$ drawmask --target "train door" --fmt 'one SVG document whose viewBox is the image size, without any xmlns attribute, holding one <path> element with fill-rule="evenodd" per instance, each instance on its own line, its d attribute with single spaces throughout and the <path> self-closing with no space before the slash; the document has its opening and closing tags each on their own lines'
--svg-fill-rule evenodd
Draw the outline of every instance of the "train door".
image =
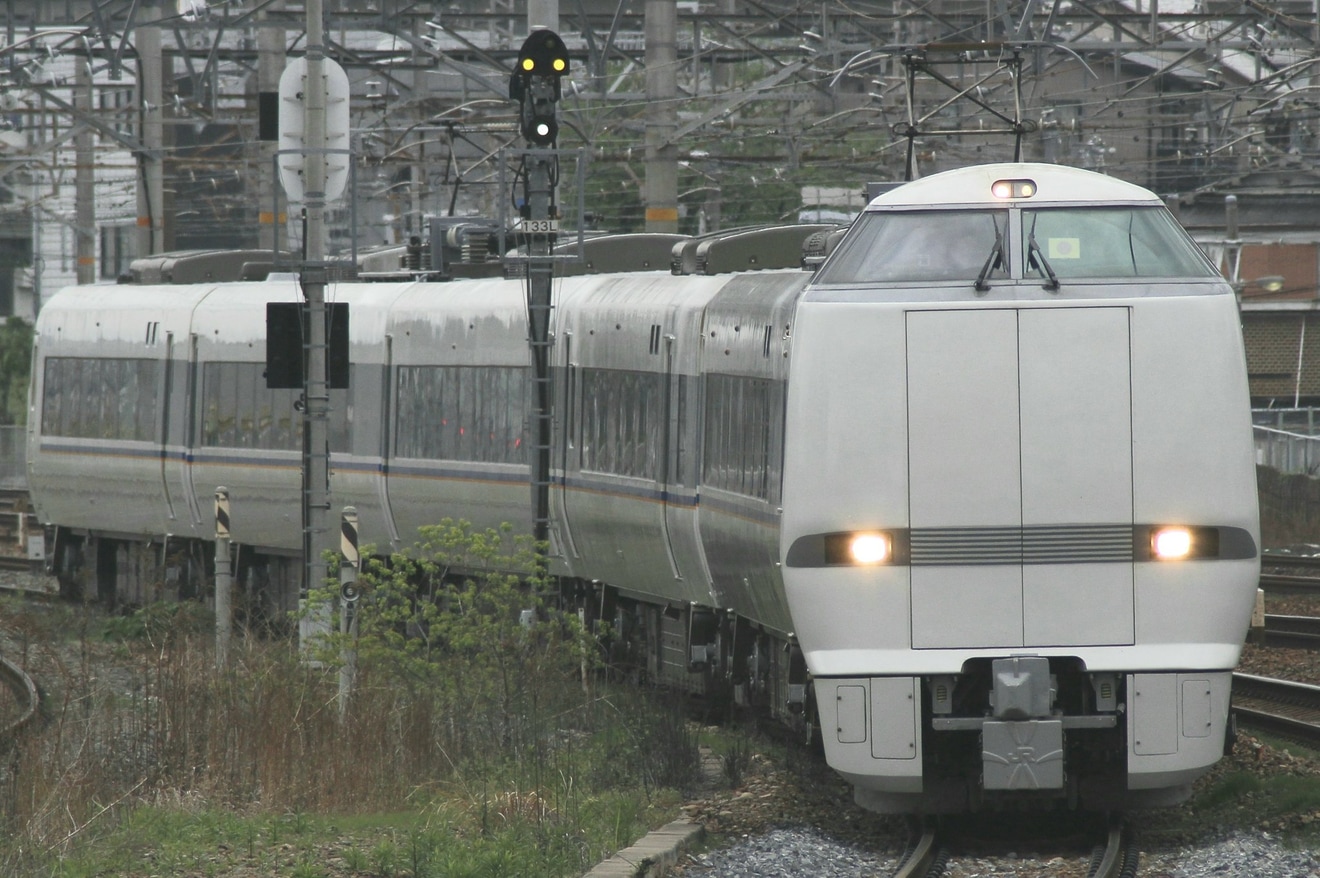
<svg viewBox="0 0 1320 878">
<path fill-rule="evenodd" d="M 186 383 L 186 391 L 182 397 L 192 402 L 184 413 L 185 422 L 182 460 L 184 476 L 183 482 L 185 498 L 192 525 L 196 527 L 202 525 L 202 518 L 192 474 L 192 463 L 195 458 L 197 441 L 197 421 L 202 403 L 200 395 L 201 385 L 199 358 L 199 340 L 196 333 L 190 333 Z"/>
<path fill-rule="evenodd" d="M 578 367 L 574 359 L 574 336 L 571 329 L 563 332 L 560 345 L 563 351 L 563 358 L 558 371 L 560 378 L 559 387 L 555 395 L 556 408 L 559 414 L 556 420 L 559 426 L 557 450 L 552 454 L 552 468 L 558 468 L 558 476 L 552 474 L 551 497 L 551 528 L 557 535 L 557 542 L 570 568 L 580 556 L 574 540 L 567 498 L 568 486 L 578 470 L 576 455 L 580 437 L 578 433 L 580 421 L 577 408 L 579 404 Z"/>
<path fill-rule="evenodd" d="M 907 314 L 912 643 L 915 648 L 1112 645 L 1132 643 L 1134 635 L 1132 540 L 1133 512 L 1129 316 L 1125 307 L 916 311 Z"/>
<path fill-rule="evenodd" d="M 676 453 L 680 446 L 682 403 L 678 393 L 678 381 L 675 372 L 675 334 L 664 332 L 664 324 L 653 324 L 651 331 L 651 346 L 662 357 L 662 446 L 660 450 L 659 493 L 665 508 L 662 523 L 665 549 L 675 580 L 682 580 L 684 576 L 676 555 L 669 511 L 675 500 L 674 488 L 682 483 Z M 672 324 L 672 307 L 664 322 Z"/>
<path fill-rule="evenodd" d="M 173 354 L 174 332 L 166 332 L 160 382 L 158 389 L 160 403 L 158 407 L 159 417 L 158 429 L 159 447 L 159 472 L 168 518 L 172 521 L 177 519 L 173 494 L 171 490 L 170 457 L 169 453 L 174 373 L 174 361 Z M 152 323 L 148 333 L 154 334 L 159 324 Z"/>
</svg>

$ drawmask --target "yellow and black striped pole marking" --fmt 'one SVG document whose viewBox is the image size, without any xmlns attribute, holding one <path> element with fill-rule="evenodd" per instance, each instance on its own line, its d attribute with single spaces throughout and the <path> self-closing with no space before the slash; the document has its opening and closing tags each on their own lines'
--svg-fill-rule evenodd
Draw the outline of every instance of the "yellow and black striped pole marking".
<svg viewBox="0 0 1320 878">
<path fill-rule="evenodd" d="M 216 539 L 230 539 L 230 505 L 228 489 L 224 487 L 218 487 L 215 492 L 215 507 Z"/>
<path fill-rule="evenodd" d="M 358 535 L 358 515 L 354 506 L 344 507 L 341 516 L 341 551 L 342 559 L 340 568 L 341 598 L 348 603 L 356 601 L 360 594 L 356 581 L 360 562 Z"/>
<path fill-rule="evenodd" d="M 233 573 L 230 556 L 230 502 L 228 489 L 222 486 L 215 489 L 215 552 L 214 556 L 215 578 L 215 656 L 216 666 L 222 668 L 227 664 L 228 649 L 232 628 L 232 595 Z"/>
</svg>

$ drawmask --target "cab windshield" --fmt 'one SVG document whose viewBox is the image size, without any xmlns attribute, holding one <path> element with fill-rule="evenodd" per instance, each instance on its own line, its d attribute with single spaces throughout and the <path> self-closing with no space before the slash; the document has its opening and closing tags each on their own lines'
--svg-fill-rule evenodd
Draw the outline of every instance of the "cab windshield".
<svg viewBox="0 0 1320 878">
<path fill-rule="evenodd" d="M 1144 206 L 1017 209 L 891 211 L 863 213 L 819 274 L 817 284 L 837 284 L 965 281 L 983 291 L 991 280 L 1007 278 L 1014 263 L 1027 279 L 1040 279 L 1056 287 L 1060 278 L 1122 278 L 1215 277 L 1219 272 L 1162 205 Z M 1016 249 L 1020 255 L 1013 261 L 1008 256 Z"/>
<path fill-rule="evenodd" d="M 1008 219 L 1007 210 L 982 211 L 924 211 L 863 213 L 838 250 L 823 268 L 817 283 L 870 283 L 965 280 L 970 283 L 977 279 L 990 259 L 989 279 L 1007 276 L 1005 231 Z"/>
<path fill-rule="evenodd" d="M 1082 208 L 1023 210 L 1023 260 L 1027 277 L 1047 277 L 1051 268 L 1056 278 L 1135 277 L 1203 277 L 1217 274 L 1213 266 L 1167 211 L 1159 207 Z"/>
</svg>

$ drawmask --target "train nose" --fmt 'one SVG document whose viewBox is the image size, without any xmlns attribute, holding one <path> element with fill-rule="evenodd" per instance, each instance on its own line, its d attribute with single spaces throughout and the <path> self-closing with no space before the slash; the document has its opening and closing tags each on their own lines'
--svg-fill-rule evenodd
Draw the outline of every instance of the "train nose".
<svg viewBox="0 0 1320 878">
<path fill-rule="evenodd" d="M 912 558 L 912 635 L 914 648 L 1127 644 L 1133 641 L 1131 406 L 1129 314 L 1121 307 L 910 311 L 907 315 L 908 446 Z"/>
</svg>

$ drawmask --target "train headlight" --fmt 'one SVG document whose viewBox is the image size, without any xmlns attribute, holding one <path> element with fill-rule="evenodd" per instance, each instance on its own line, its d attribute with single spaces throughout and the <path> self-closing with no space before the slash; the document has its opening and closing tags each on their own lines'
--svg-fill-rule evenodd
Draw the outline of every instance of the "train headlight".
<svg viewBox="0 0 1320 878">
<path fill-rule="evenodd" d="M 862 566 L 870 566 L 892 563 L 894 559 L 894 543 L 891 534 L 878 531 L 860 531 L 835 533 L 823 536 L 823 563 L 827 565 Z"/>
<path fill-rule="evenodd" d="M 1001 199 L 1022 198 L 1029 198 L 1035 195 L 1037 191 L 1037 187 L 1033 180 L 1026 179 L 1007 179 L 995 181 L 992 185 L 991 190 L 994 196 Z"/>
<path fill-rule="evenodd" d="M 1193 536 L 1189 527 L 1160 527 L 1153 531 L 1151 541 L 1151 550 L 1155 560 L 1182 560 L 1191 556 L 1193 545 Z"/>
<path fill-rule="evenodd" d="M 875 533 L 859 533 L 851 536 L 848 546 L 848 554 L 855 563 L 863 565 L 879 564 L 888 561 L 891 555 L 891 546 L 889 538 L 885 534 Z"/>
</svg>

